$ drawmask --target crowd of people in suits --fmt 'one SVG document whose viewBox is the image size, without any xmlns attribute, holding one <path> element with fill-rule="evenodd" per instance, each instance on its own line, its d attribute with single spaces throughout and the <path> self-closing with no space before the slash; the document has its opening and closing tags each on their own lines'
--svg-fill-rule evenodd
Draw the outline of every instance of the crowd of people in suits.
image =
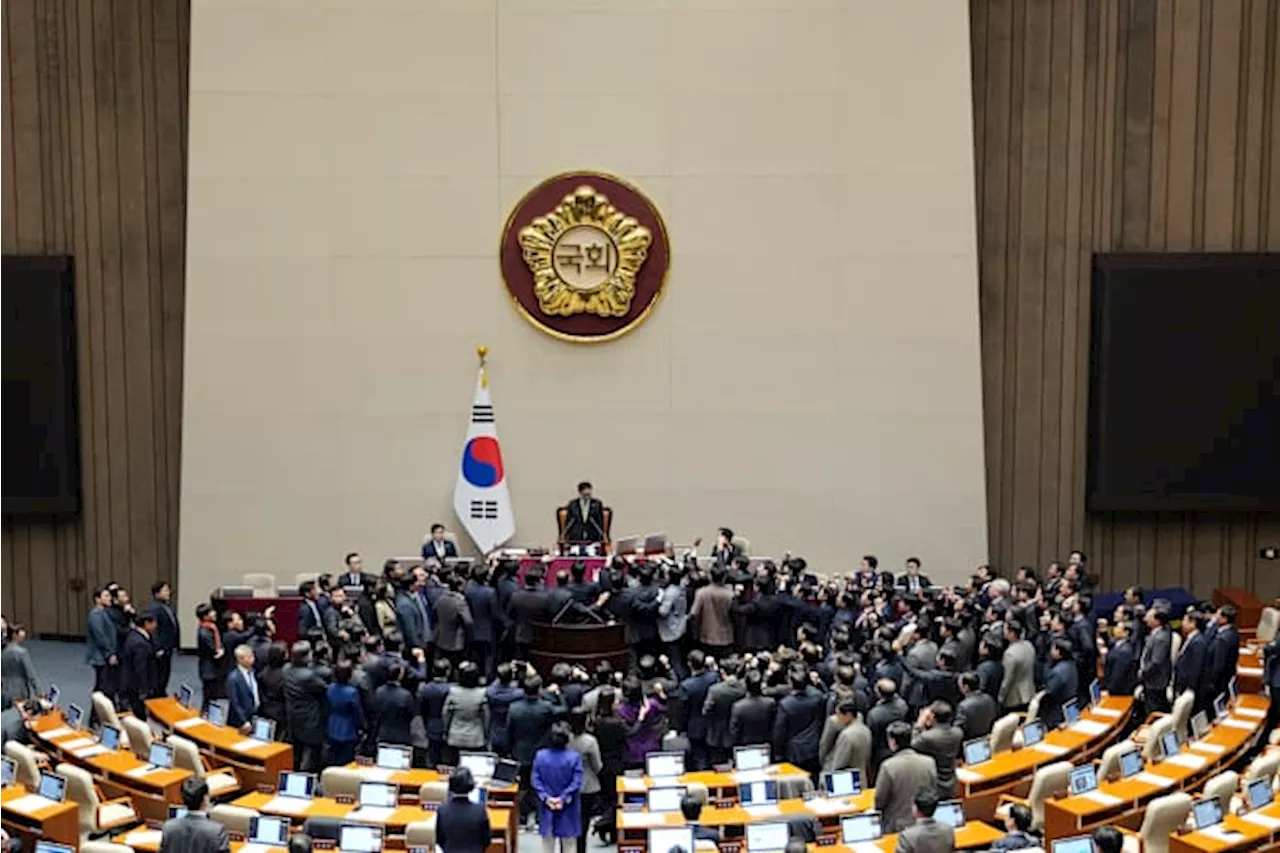
<svg viewBox="0 0 1280 853">
<path fill-rule="evenodd" d="M 852 574 L 818 577 L 801 558 L 755 563 L 731 547 L 732 534 L 723 530 L 710 559 L 610 560 L 593 579 L 580 563 L 548 585 L 540 574 L 503 559 L 454 566 L 438 558 L 441 529 L 424 564 L 408 570 L 391 560 L 377 577 L 364 572 L 360 554 L 347 554 L 344 571 L 302 584 L 296 643 L 277 641 L 274 614 L 217 613 L 207 602 L 196 608 L 196 644 L 205 702 L 226 699 L 229 725 L 248 728 L 254 716 L 274 719 L 280 736 L 293 744 L 295 766 L 309 772 L 372 754 L 379 742 L 411 746 L 418 766 L 455 766 L 462 751 L 490 750 L 521 764 L 521 820 L 537 815 L 545 837 L 583 842 L 593 819 L 602 841 L 615 840 L 615 780 L 657 750 L 683 750 L 692 771 L 728 764 L 734 747 L 770 743 L 774 762 L 790 762 L 810 774 L 857 768 L 874 794 L 886 833 L 923 825 L 937 800 L 955 797 L 963 742 L 990 734 L 996 719 L 1040 697 L 1040 716 L 1049 727 L 1061 723 L 1068 700 L 1087 702 L 1092 680 L 1111 695 L 1135 695 L 1145 711 L 1168 710 L 1170 697 L 1190 688 L 1203 708 L 1224 691 L 1236 668 L 1239 644 L 1235 608 L 1198 605 L 1180 614 L 1181 650 L 1175 661 L 1171 607 L 1131 586 L 1113 612 L 1095 615 L 1088 561 L 1082 553 L 1004 578 L 985 565 L 959 586 L 935 586 L 914 558 L 893 574 L 868 554 Z M 148 608 L 134 610 L 126 590 L 114 585 L 98 590 L 89 620 L 89 656 L 97 687 L 145 717 L 144 698 L 167 693 L 170 658 L 181 643 L 166 584 L 155 584 Z M 610 620 L 625 624 L 633 654 L 627 668 L 603 663 L 590 672 L 560 662 L 542 675 L 527 663 L 534 622 L 557 619 Z M 1274 641 L 1267 649 L 1266 683 L 1280 688 L 1280 659 Z M 6 646 L 5 703 L 10 703 L 12 654 Z M 1010 839 L 1027 831 L 1016 812 L 1009 819 Z"/>
</svg>

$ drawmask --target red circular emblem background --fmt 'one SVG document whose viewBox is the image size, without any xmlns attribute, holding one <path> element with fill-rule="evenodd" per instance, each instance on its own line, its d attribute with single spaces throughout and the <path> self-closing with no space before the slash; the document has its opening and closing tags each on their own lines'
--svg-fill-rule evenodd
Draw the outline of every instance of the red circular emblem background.
<svg viewBox="0 0 1280 853">
<path fill-rule="evenodd" d="M 500 250 L 500 264 L 505 285 L 520 313 L 532 324 L 555 337 L 580 342 L 600 342 L 618 337 L 639 325 L 648 315 L 663 292 L 670 259 L 670 249 L 664 222 L 655 207 L 639 189 L 616 177 L 597 172 L 573 172 L 556 175 L 544 181 L 525 194 L 510 214 L 503 232 Z M 606 317 L 585 313 L 568 316 L 552 316 L 542 312 L 534 291 L 534 275 L 526 264 L 518 238 L 519 232 L 535 218 L 550 213 L 567 195 L 586 184 L 607 197 L 614 206 L 651 231 L 652 242 L 635 281 L 635 291 L 627 313 L 619 317 Z"/>
</svg>

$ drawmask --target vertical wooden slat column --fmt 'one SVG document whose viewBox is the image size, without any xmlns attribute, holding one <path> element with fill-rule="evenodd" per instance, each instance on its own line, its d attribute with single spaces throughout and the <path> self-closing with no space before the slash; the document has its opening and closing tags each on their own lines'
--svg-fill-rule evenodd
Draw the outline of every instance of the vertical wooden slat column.
<svg viewBox="0 0 1280 853">
<path fill-rule="evenodd" d="M 181 388 L 187 77 L 190 14 L 188 0 L 11 0 L 3 4 L 3 249 L 5 253 L 72 254 L 76 261 L 77 359 L 83 510 L 78 519 L 56 522 L 4 521 L 0 580 L 5 615 L 27 623 L 35 634 L 81 634 L 84 630 L 91 587 L 114 578 L 144 599 L 152 580 L 176 578 Z"/>
</svg>

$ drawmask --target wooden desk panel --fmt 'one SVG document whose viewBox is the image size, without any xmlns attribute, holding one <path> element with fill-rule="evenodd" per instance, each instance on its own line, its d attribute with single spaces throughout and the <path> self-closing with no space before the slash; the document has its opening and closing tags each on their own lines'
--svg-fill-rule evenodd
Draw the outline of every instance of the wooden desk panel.
<svg viewBox="0 0 1280 853">
<path fill-rule="evenodd" d="M 1263 644 L 1249 642 L 1242 645 L 1239 656 L 1237 668 L 1237 683 L 1238 691 L 1243 694 L 1255 693 L 1260 695 L 1263 691 L 1263 683 L 1264 667 L 1262 649 Z"/>
<path fill-rule="evenodd" d="M 180 729 L 177 725 L 185 720 L 201 718 L 199 712 L 185 707 L 175 697 L 149 699 L 146 703 L 149 714 L 169 732 L 193 741 L 204 755 L 208 756 L 214 766 L 229 766 L 235 769 L 245 788 L 252 789 L 264 784 L 275 788 L 280 772 L 292 769 L 292 748 L 289 744 L 277 741 L 242 749 L 238 745 L 249 737 L 232 727 L 214 725 L 206 721 Z"/>
<path fill-rule="evenodd" d="M 1132 713 L 1135 702 L 1132 697 L 1104 696 L 1099 707 L 1108 713 L 1100 713 L 1091 707 L 1080 718 L 1105 725 L 1106 730 L 1094 735 L 1066 728 L 1059 728 L 1047 733 L 1041 745 L 996 753 L 988 762 L 972 767 L 961 765 L 958 769 L 959 795 L 965 802 L 966 814 L 981 820 L 993 820 L 996 806 L 1001 796 L 1007 794 L 1025 796 L 1035 771 L 1045 765 L 1064 760 L 1080 763 L 1099 753 L 1119 737 Z"/>
<path fill-rule="evenodd" d="M 111 839 L 114 843 L 127 845 L 139 853 L 159 853 L 161 830 L 143 826 L 118 835 Z M 231 853 L 238 853 L 246 846 L 246 842 L 240 841 L 232 841 L 230 845 Z M 287 848 L 283 847 L 256 848 L 263 853 L 287 853 Z"/>
<path fill-rule="evenodd" d="M 986 848 L 1006 834 L 1002 831 L 997 829 L 982 821 L 971 820 L 955 832 L 955 850 Z M 808 853 L 853 853 L 853 848 L 842 844 L 824 846 L 817 844 L 808 844 Z M 873 843 L 886 853 L 892 853 L 896 845 L 897 833 L 884 836 Z"/>
<path fill-rule="evenodd" d="M 1163 761 L 1146 765 L 1144 772 L 1170 780 L 1170 785 L 1163 786 L 1133 779 L 1100 783 L 1098 792 L 1118 798 L 1119 802 L 1114 804 L 1101 803 L 1084 795 L 1048 800 L 1045 804 L 1045 842 L 1084 833 L 1103 823 L 1117 823 L 1134 829 L 1139 824 L 1147 803 L 1156 797 L 1194 787 L 1234 761 L 1245 749 L 1262 726 L 1263 717 L 1236 716 L 1236 708 L 1266 711 L 1267 703 L 1265 697 L 1241 695 L 1229 719 L 1250 723 L 1251 728 L 1247 729 L 1216 723 L 1203 742 L 1224 748 L 1222 753 L 1200 752 L 1185 746 L 1181 754 L 1193 754 L 1206 760 L 1200 768 L 1187 767 Z"/>
<path fill-rule="evenodd" d="M 80 838 L 78 805 L 69 801 L 49 805 L 31 814 L 18 813 L 4 805 L 31 793 L 21 783 L 2 788 L 0 792 L 0 822 L 11 835 L 23 839 L 23 850 L 32 850 L 36 841 L 51 841 L 78 849 Z"/>
<path fill-rule="evenodd" d="M 401 771 L 395 771 L 385 778 L 382 768 L 357 762 L 353 762 L 345 766 L 345 769 L 368 776 L 369 781 L 388 782 L 397 785 L 401 797 L 417 801 L 421 786 L 429 782 L 448 782 L 448 777 L 433 769 L 417 768 Z M 488 801 L 495 805 L 513 805 L 516 801 L 519 789 L 517 784 L 513 783 L 505 786 L 489 787 Z"/>
<path fill-rule="evenodd" d="M 738 780 L 735 772 L 698 771 L 684 774 L 674 782 L 678 785 L 701 784 L 707 787 L 711 799 L 737 799 Z M 647 776 L 637 777 L 629 777 L 623 775 L 616 777 L 616 790 L 620 806 L 626 794 L 641 795 L 654 784 L 653 778 Z M 776 780 L 786 777 L 809 777 L 808 773 L 797 766 L 787 763 L 780 763 L 768 766 L 764 771 L 770 780 Z"/>
<path fill-rule="evenodd" d="M 1230 841 L 1199 831 L 1170 837 L 1170 853 L 1218 853 L 1222 851 L 1252 851 L 1270 849 L 1280 846 L 1280 827 L 1270 828 L 1254 823 L 1239 815 L 1228 815 L 1224 818 L 1223 827 L 1241 833 L 1237 838 Z M 1280 803 L 1275 803 L 1258 811 L 1263 815 L 1280 820 Z"/>
<path fill-rule="evenodd" d="M 290 818 L 292 823 L 301 824 L 309 817 L 321 817 L 344 819 L 358 808 L 356 804 L 339 803 L 336 799 L 325 797 L 315 797 L 306 810 L 296 815 L 279 812 L 266 808 L 276 795 L 254 791 L 235 800 L 231 804 L 263 813 Z M 487 811 L 493 836 L 488 849 L 491 853 L 516 852 L 516 809 L 499 806 L 490 806 Z M 425 809 L 418 805 L 405 805 L 401 804 L 382 824 L 390 835 L 403 835 L 406 826 L 414 822 L 434 819 L 435 809 Z"/>
<path fill-rule="evenodd" d="M 83 729 L 50 737 L 49 733 L 66 725 L 65 717 L 60 709 L 56 708 L 32 721 L 30 730 L 36 742 L 58 762 L 65 762 L 86 770 L 103 789 L 108 797 L 126 796 L 130 797 L 139 816 L 144 819 L 162 820 L 167 818 L 169 804 L 181 804 L 180 786 L 190 775 L 189 771 L 180 769 L 157 770 L 144 776 L 130 776 L 130 772 L 147 764 L 127 748 L 83 758 L 62 745 L 91 736 Z"/>
</svg>

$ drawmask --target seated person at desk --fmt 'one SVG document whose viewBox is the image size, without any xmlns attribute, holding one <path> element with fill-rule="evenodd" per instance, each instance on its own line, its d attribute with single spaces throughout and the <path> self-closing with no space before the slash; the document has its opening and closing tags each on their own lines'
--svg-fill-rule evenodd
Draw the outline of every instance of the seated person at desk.
<svg viewBox="0 0 1280 853">
<path fill-rule="evenodd" d="M 1021 804 L 1015 803 L 1010 806 L 1004 818 L 1004 823 L 1006 830 L 1006 835 L 993 843 L 990 848 L 995 851 L 1018 850 L 1040 846 L 1040 839 L 1031 830 L 1033 816 L 1029 808 Z"/>
<path fill-rule="evenodd" d="M 590 543 L 601 542 L 605 539 L 603 502 L 592 496 L 592 483 L 584 481 L 577 485 L 578 496 L 566 505 L 566 522 L 562 533 L 564 541 L 570 543 Z"/>
<path fill-rule="evenodd" d="M 929 788 L 923 788 L 915 794 L 913 806 L 914 822 L 899 833 L 895 848 L 895 853 L 951 853 L 954 849 L 954 828 L 948 824 L 937 822 L 933 816 L 939 801 L 936 792 Z"/>
<path fill-rule="evenodd" d="M 448 799 L 438 807 L 436 821 L 436 843 L 444 853 L 483 853 L 490 841 L 490 824 L 485 806 L 470 802 L 469 796 L 475 785 L 471 770 L 466 767 L 457 767 L 452 771 L 448 783 Z"/>
<path fill-rule="evenodd" d="M 210 805 L 208 786 L 203 779 L 192 776 L 186 779 L 181 785 L 181 796 L 187 812 L 184 816 L 167 820 L 161 829 L 160 853 L 229 853 L 231 844 L 226 826 L 209 819 L 206 813 Z"/>
<path fill-rule="evenodd" d="M 432 524 L 429 535 L 422 547 L 422 556 L 424 560 L 434 559 L 442 562 L 448 558 L 454 558 L 458 557 L 456 545 L 446 538 L 446 530 L 444 525 L 438 522 Z"/>
<path fill-rule="evenodd" d="M 703 805 L 691 795 L 685 794 L 681 800 L 680 807 L 686 823 L 692 830 L 695 841 L 706 840 L 718 843 L 720 839 L 720 832 L 715 828 L 700 825 L 699 820 Z"/>
<path fill-rule="evenodd" d="M 1095 829 L 1092 834 L 1092 840 L 1096 853 L 1122 853 L 1124 846 L 1124 838 L 1118 829 L 1113 826 L 1102 826 Z"/>
</svg>

